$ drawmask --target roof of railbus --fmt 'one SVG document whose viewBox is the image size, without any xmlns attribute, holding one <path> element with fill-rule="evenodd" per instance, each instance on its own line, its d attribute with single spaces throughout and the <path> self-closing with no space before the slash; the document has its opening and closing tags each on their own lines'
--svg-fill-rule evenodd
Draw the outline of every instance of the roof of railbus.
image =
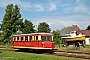
<svg viewBox="0 0 90 60">
<path fill-rule="evenodd" d="M 29 34 L 24 34 L 12 35 L 15 36 L 22 36 L 33 35 L 54 35 L 51 33 L 27 33 Z"/>
</svg>

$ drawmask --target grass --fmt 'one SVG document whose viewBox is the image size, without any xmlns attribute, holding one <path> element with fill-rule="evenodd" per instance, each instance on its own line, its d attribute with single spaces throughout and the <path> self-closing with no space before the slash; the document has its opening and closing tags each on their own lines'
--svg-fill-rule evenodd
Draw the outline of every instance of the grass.
<svg viewBox="0 0 90 60">
<path fill-rule="evenodd" d="M 0 52 L 0 60 L 4 59 L 7 60 L 81 60 L 79 59 L 67 57 L 55 56 L 48 55 L 38 54 L 29 53 L 25 52 L 16 52 L 10 51 L 0 50 L 1 54 Z M 90 45 L 88 46 L 86 45 L 84 49 L 80 49 L 80 50 L 79 49 L 75 51 L 77 51 L 90 51 Z M 60 48 L 58 48 L 58 45 L 56 45 L 57 48 L 63 50 L 66 50 L 66 47 L 61 47 L 60 45 Z M 1 46 L 11 47 L 11 45 L 0 45 Z M 73 49 L 73 51 L 74 51 L 74 50 Z"/>
<path fill-rule="evenodd" d="M 9 44 L 0 44 L 1 48 L 2 47 L 12 48 L 12 44 L 11 43 Z"/>
<path fill-rule="evenodd" d="M 16 52 L 10 51 L 0 50 L 1 54 L 0 52 L 0 59 L 1 59 L 5 60 L 3 59 L 8 60 L 79 60 L 81 59 L 73 58 L 66 57 L 56 56 L 46 55 L 40 54 L 36 54 L 24 52 Z"/>
<path fill-rule="evenodd" d="M 90 48 L 90 45 L 85 45 L 85 48 Z"/>
</svg>

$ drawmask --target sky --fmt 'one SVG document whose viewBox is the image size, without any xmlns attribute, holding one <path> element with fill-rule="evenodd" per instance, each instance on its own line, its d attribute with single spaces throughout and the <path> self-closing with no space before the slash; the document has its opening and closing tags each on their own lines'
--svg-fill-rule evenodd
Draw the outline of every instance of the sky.
<svg viewBox="0 0 90 60">
<path fill-rule="evenodd" d="M 50 25 L 51 30 L 57 30 L 57 29 L 61 30 L 62 28 L 74 25 L 76 25 L 81 29 L 86 29 L 89 24 L 90 26 L 90 0 L 0 0 L 0 23 L 3 23 L 1 22 L 3 19 L 3 15 L 4 17 L 6 7 L 7 5 L 12 3 L 12 4 L 16 5 L 17 4 L 20 9 L 20 14 L 21 12 L 22 17 L 24 20 L 27 19 L 31 21 L 35 26 L 39 24 L 40 23 L 45 22 Z"/>
</svg>

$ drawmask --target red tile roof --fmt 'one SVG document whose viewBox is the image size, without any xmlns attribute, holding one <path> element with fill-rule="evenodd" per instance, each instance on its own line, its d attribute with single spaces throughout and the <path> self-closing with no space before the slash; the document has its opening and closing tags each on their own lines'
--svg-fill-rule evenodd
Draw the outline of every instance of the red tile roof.
<svg viewBox="0 0 90 60">
<path fill-rule="evenodd" d="M 81 30 L 82 33 L 87 36 L 90 36 L 90 30 Z"/>
<path fill-rule="evenodd" d="M 76 25 L 73 30 L 73 31 L 77 31 L 80 30 L 78 26 Z"/>
<path fill-rule="evenodd" d="M 74 25 L 70 26 L 62 28 L 62 30 L 60 30 L 60 36 L 65 36 L 65 34 L 70 34 L 71 31 L 79 31 L 80 30 L 78 26 L 77 25 Z"/>
</svg>

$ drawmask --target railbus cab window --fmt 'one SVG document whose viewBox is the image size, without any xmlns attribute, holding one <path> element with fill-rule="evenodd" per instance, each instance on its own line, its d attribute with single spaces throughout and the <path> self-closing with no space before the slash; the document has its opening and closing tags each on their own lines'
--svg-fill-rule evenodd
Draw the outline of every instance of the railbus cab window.
<svg viewBox="0 0 90 60">
<path fill-rule="evenodd" d="M 41 36 L 41 40 L 46 40 L 46 36 Z"/>
<path fill-rule="evenodd" d="M 52 40 L 52 36 L 41 36 L 41 40 L 48 40 L 48 41 Z"/>
<path fill-rule="evenodd" d="M 52 40 L 52 37 L 51 36 L 47 36 L 47 40 Z"/>
</svg>

